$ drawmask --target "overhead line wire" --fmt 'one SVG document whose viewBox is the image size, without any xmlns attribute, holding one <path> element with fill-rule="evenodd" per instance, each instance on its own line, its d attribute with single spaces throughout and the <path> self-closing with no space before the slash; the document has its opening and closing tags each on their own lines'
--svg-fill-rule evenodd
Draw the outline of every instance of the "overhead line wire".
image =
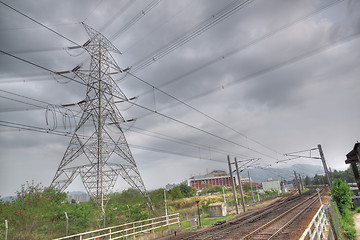
<svg viewBox="0 0 360 240">
<path fill-rule="evenodd" d="M 339 38 L 334 42 L 329 43 L 323 46 L 317 48 L 310 51 L 296 56 L 291 58 L 269 67 L 242 77 L 232 82 L 224 87 L 228 87 L 240 83 L 242 83 L 253 78 L 275 70 L 280 68 L 313 56 L 327 50 L 331 48 L 353 40 L 353 39 L 357 38 L 360 32 L 356 32 L 351 34 L 344 37 Z M 222 90 L 224 86 L 219 86 L 199 94 L 182 100 L 183 102 L 187 102 L 203 97 Z M 157 111 L 160 111 L 174 106 L 180 103 L 174 103 L 163 107 Z M 151 113 L 138 117 L 141 118 L 149 115 L 153 113 Z"/>
<path fill-rule="evenodd" d="M 336 0 L 332 2 L 330 2 L 319 8 L 291 22 L 267 33 L 266 33 L 259 38 L 252 41 L 239 48 L 235 49 L 233 49 L 222 55 L 192 70 L 172 79 L 156 87 L 161 88 L 179 80 L 183 78 L 207 67 L 222 60 L 242 51 L 252 46 L 257 44 L 262 41 L 267 39 L 277 34 L 278 33 L 288 29 L 294 25 L 315 15 L 331 7 L 336 4 L 343 2 L 345 0 Z M 151 89 L 146 91 L 138 95 L 141 96 L 152 92 L 152 90 Z"/>
<path fill-rule="evenodd" d="M 62 35 L 61 35 L 54 31 L 44 25 L 40 23 L 35 20 L 35 22 L 36 22 L 45 27 L 53 32 L 59 34 L 57 35 L 61 36 L 74 43 L 74 42 Z M 25 62 L 27 62 L 32 64 L 33 65 L 38 66 L 40 65 L 37 65 L 28 61 Z M 23 14 L 15 9 L 14 10 L 27 17 L 27 16 Z M 250 150 L 250 148 L 243 146 L 241 147 L 244 147 Z M 211 135 L 216 136 L 218 135 L 211 134 Z M 40 66 L 40 67 L 45 70 L 45 68 L 44 68 Z M 30 18 L 30 19 L 34 21 L 34 19 Z M 184 122 L 177 120 L 180 122 L 184 123 Z M 134 105 L 141 106 L 137 104 L 136 104 Z M 162 114 L 160 115 L 167 116 L 163 114 Z M 187 124 L 185 125 L 192 126 L 188 124 Z M 202 129 L 196 128 L 199 130 L 200 130 Z M 4 4 L 3 2 L 0 1 L 0 2 Z M 155 111 L 156 113 L 161 114 L 159 113 Z M 13 9 L 13 8 L 9 6 L 9 7 Z M 54 73 L 54 72 L 50 70 L 50 71 Z M 206 132 L 208 131 L 204 131 L 204 130 L 202 131 Z M 5 4 L 7 7 L 8 5 Z M 224 138 L 221 139 L 225 140 Z M 65 77 L 62 75 L 61 75 L 61 76 Z M 8 55 L 10 56 L 9 53 Z M 75 79 L 70 79 L 73 80 Z M 150 110 L 152 111 L 151 108 Z M 172 119 L 174 119 L 173 117 Z"/>
<path fill-rule="evenodd" d="M 76 46 L 81 46 L 77 44 L 77 43 L 63 35 L 57 32 L 50 28 L 38 21 L 22 12 L 16 9 L 0 0 L 0 4 L 1 3 L 7 7 L 13 10 L 23 16 L 40 25 L 50 31 L 63 38 L 76 45 Z"/>
<path fill-rule="evenodd" d="M 254 149 L 245 146 L 240 144 L 233 141 L 217 135 L 208 131 L 204 130 L 200 128 L 172 117 L 168 116 L 164 114 L 151 109 L 133 102 L 128 102 L 138 107 L 157 114 L 163 117 L 167 118 L 171 120 L 199 131 L 207 134 L 214 137 L 233 144 L 251 151 L 258 153 L 262 155 L 267 156 L 276 160 L 276 159 L 269 155 L 260 152 Z M 74 81 L 83 85 L 88 86 L 88 85 L 82 82 L 75 79 L 73 79 L 61 74 L 59 74 L 51 70 L 29 61 L 0 50 L 0 52 L 17 59 L 42 69 L 61 76 L 68 79 L 72 81 Z M 119 97 L 111 93 L 106 93 L 116 98 L 120 98 Z"/>
<path fill-rule="evenodd" d="M 150 65 L 157 60 L 165 56 L 179 47 L 196 37 L 233 14 L 255 0 L 245 0 L 238 4 L 238 0 L 235 0 L 224 8 L 214 14 L 209 18 L 203 21 L 192 29 L 192 30 L 187 32 L 186 34 L 172 42 L 148 55 L 148 56 L 139 61 L 132 66 L 132 72 L 135 73 L 140 70 Z M 120 79 L 120 80 L 124 79 L 126 76 Z"/>
<path fill-rule="evenodd" d="M 145 35 L 143 35 L 141 39 L 133 43 L 128 47 L 126 49 L 122 50 L 123 55 L 124 54 L 126 53 L 140 42 L 147 38 L 147 36 L 153 33 L 159 29 L 165 24 L 172 18 L 176 17 L 178 15 L 195 2 L 193 1 L 192 1 L 183 8 L 178 11 L 174 14 L 171 15 L 171 17 L 166 19 L 166 20 L 160 22 L 162 23 L 155 28 L 154 28 L 149 32 Z"/>
<path fill-rule="evenodd" d="M 152 9 L 158 4 L 159 4 L 161 0 L 154 0 L 151 2 L 143 9 L 137 14 L 126 24 L 117 31 L 110 39 L 114 40 L 116 39 L 122 34 L 126 31 L 132 26 L 136 23 L 142 18 Z"/>
<path fill-rule="evenodd" d="M 0 126 L 1 126 L 23 130 L 32 131 L 41 133 L 45 133 L 54 135 L 71 137 L 71 133 L 70 132 L 66 132 L 50 129 L 43 128 L 34 126 L 16 123 L 0 120 Z M 193 155 L 176 152 L 160 149 L 149 147 L 132 144 L 129 144 L 131 147 L 143 150 L 170 154 L 175 155 L 192 158 L 205 160 L 210 161 L 225 163 L 225 161 L 218 160 L 214 159 L 206 158 L 200 156 L 198 157 Z M 87 138 L 86 136 L 78 135 L 81 138 Z"/>
<path fill-rule="evenodd" d="M 272 149 L 257 141 L 250 138 L 244 134 L 231 127 L 220 121 L 209 115 L 198 109 L 174 96 L 158 88 L 139 77 L 135 75 L 130 72 L 127 73 L 132 76 L 142 82 L 164 94 L 169 97 L 186 106 L 195 111 L 208 118 L 226 128 L 246 138 L 247 139 L 249 139 L 254 142 L 278 154 L 281 154 L 277 151 Z"/>
<path fill-rule="evenodd" d="M 203 112 L 182 101 L 163 91 L 158 88 L 155 88 L 159 91 L 183 104 L 192 109 L 207 117 L 216 122 L 227 128 L 256 143 L 278 154 L 279 154 L 277 151 L 270 148 L 253 139 L 249 138 L 245 135 L 231 127 L 206 114 Z M 268 34 L 265 34 L 263 38 L 267 38 L 273 35 L 279 31 L 287 28 L 293 24 L 308 17 L 314 13 L 309 14 L 297 20 L 293 23 L 284 26 L 275 31 Z M 146 11 L 150 11 L 149 10 L 160 2 L 160 0 L 156 0 L 152 2 L 147 6 Z M 150 84 L 129 72 L 127 72 L 131 75 L 141 81 L 153 87 L 154 89 L 154 86 Z M 325 6 L 316 11 L 317 12 L 324 9 L 337 2 L 334 2 L 330 4 Z M 261 40 L 259 40 L 252 42 L 249 46 L 249 44 L 245 47 L 248 47 L 260 41 Z M 34 20 L 36 22 L 50 30 L 57 33 L 44 25 Z M 25 16 L 29 18 L 29 17 L 14 9 L 16 11 Z M 65 37 L 68 41 L 69 40 L 74 43 L 73 41 Z M 118 36 L 114 35 L 115 39 Z M 242 4 L 246 3 L 246 1 L 244 1 Z M 244 48 L 239 49 L 243 51 Z M 231 55 L 235 53 L 233 53 L 228 54 Z M 59 35 L 63 37 L 65 36 L 61 35 Z M 9 6 L 9 7 L 13 9 L 13 8 Z M 32 18 L 29 19 L 33 20 Z M 237 8 L 239 7 L 238 5 Z M 236 10 L 231 10 L 234 11 Z"/>
<path fill-rule="evenodd" d="M 186 145 L 197 148 L 201 148 L 204 150 L 210 150 L 210 149 L 214 152 L 222 153 L 225 154 L 230 152 L 223 150 L 219 149 L 209 146 L 201 145 L 203 144 L 190 143 L 186 141 L 169 136 L 165 135 L 166 134 L 157 133 L 147 130 L 132 126 L 131 128 L 139 129 L 140 131 L 133 131 L 144 135 L 145 135 L 157 138 L 164 140 L 171 141 L 180 144 Z M 61 105 L 56 105 L 40 100 L 14 93 L 4 90 L 0 90 L 0 91 L 9 94 L 24 98 L 30 100 L 42 103 L 48 105 L 50 105 L 60 107 L 67 109 Z M 36 108 L 44 110 L 46 107 L 19 100 L 2 96 L 0 96 L 0 97 L 25 104 L 36 107 Z M 147 134 L 143 132 L 148 132 L 153 134 L 160 135 L 161 137 L 148 134 Z M 233 154 L 237 156 L 242 156 L 242 154 L 234 153 Z M 126 124 L 122 124 L 125 125 L 126 127 Z"/>
<path fill-rule="evenodd" d="M 140 134 L 160 139 L 180 144 L 185 145 L 196 148 L 202 149 L 206 151 L 210 150 L 217 153 L 226 155 L 231 154 L 235 156 L 244 157 L 248 158 L 250 156 L 246 156 L 242 154 L 230 152 L 226 150 L 224 150 L 211 146 L 207 146 L 205 145 L 192 142 L 183 140 L 178 138 L 172 137 L 168 135 L 147 130 L 137 127 L 132 126 L 129 130 L 130 131 Z M 137 129 L 140 131 L 136 131 L 132 129 Z M 144 133 L 147 132 L 149 133 Z"/>
</svg>

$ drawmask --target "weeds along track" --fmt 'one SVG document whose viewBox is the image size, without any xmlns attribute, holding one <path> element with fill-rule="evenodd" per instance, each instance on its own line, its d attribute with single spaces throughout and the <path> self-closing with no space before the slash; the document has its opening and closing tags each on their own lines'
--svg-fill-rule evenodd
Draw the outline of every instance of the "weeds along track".
<svg viewBox="0 0 360 240">
<path fill-rule="evenodd" d="M 238 216 L 230 221 L 220 225 L 211 227 L 188 236 L 176 239 L 190 240 L 191 239 L 195 240 L 214 239 L 257 239 L 262 234 L 270 237 L 281 228 L 282 229 L 275 236 L 279 234 L 284 229 L 296 219 L 294 212 L 300 212 L 295 209 L 307 209 L 318 200 L 317 195 L 315 190 L 311 190 L 301 195 L 295 195 L 288 197 L 283 197 L 274 203 L 261 209 L 252 210 Z M 229 238 L 226 236 L 234 236 L 233 238 Z M 274 231 L 270 230 L 264 230 L 267 229 L 275 229 Z M 271 234 L 266 232 L 267 231 L 273 232 Z M 269 238 L 260 238 L 264 240 Z"/>
</svg>

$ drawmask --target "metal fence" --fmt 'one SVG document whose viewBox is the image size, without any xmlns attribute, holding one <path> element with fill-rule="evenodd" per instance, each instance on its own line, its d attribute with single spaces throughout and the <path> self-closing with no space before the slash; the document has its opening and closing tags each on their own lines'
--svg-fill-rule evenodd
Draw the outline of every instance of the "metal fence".
<svg viewBox="0 0 360 240">
<path fill-rule="evenodd" d="M 321 239 L 325 239 L 325 233 L 327 224 L 328 226 L 328 221 L 326 213 L 326 208 L 323 204 L 321 206 L 306 229 L 302 235 L 299 240 L 303 240 L 312 239 L 310 240 L 316 239 L 320 240 Z"/>
<path fill-rule="evenodd" d="M 172 225 L 176 225 L 180 226 L 180 217 L 179 213 L 169 215 L 140 221 L 138 221 L 120 225 L 86 232 L 64 237 L 55 239 L 53 240 L 90 240 L 113 239 L 126 239 L 126 238 L 139 236 L 140 234 L 153 233 L 154 231 L 163 229 Z"/>
</svg>

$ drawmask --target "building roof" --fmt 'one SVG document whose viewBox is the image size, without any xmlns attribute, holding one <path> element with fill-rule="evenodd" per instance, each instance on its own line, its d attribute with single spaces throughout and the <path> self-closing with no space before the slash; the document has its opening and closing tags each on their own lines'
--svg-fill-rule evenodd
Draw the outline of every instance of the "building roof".
<svg viewBox="0 0 360 240">
<path fill-rule="evenodd" d="M 346 156 L 347 158 L 345 162 L 347 164 L 351 164 L 349 163 L 354 162 L 359 163 L 360 161 L 360 143 L 356 143 L 354 146 L 353 150 L 350 151 Z"/>
</svg>

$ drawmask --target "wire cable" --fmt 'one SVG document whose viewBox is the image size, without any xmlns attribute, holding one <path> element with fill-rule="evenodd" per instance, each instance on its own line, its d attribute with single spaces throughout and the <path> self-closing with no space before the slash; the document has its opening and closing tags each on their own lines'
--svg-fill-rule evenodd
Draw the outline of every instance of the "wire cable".
<svg viewBox="0 0 360 240">
<path fill-rule="evenodd" d="M 247 147 L 236 142 L 217 135 L 200 128 L 184 122 L 175 118 L 171 117 L 159 112 L 153 110 L 144 106 L 137 104 L 138 103 L 128 102 L 140 108 L 157 114 L 161 116 L 169 119 L 173 121 L 178 123 L 196 130 L 202 132 L 219 139 L 246 149 L 271 158 L 276 159 L 269 155 L 260 152 L 256 150 L 249 147 Z M 41 66 L 37 64 L 21 58 L 0 50 L 0 52 L 9 56 L 25 62 L 32 65 L 47 71 L 61 76 L 75 82 L 79 83 L 83 85 L 88 86 L 88 85 L 80 81 L 68 77 Z M 112 96 L 113 97 L 121 99 L 121 98 L 117 96 L 110 92 L 105 92 L 108 94 Z"/>
<path fill-rule="evenodd" d="M 114 40 L 118 38 L 119 36 L 125 32 L 132 26 L 136 23 L 142 18 L 152 9 L 157 5 L 159 4 L 161 0 L 153 0 L 143 9 L 137 14 L 126 24 L 122 27 L 109 38 L 113 40 Z"/>
<path fill-rule="evenodd" d="M 1 3 L 7 7 L 13 10 L 23 16 L 40 25 L 48 30 L 65 39 L 79 47 L 83 47 L 81 46 L 72 40 L 61 34 L 57 32 L 43 24 L 33 18 L 18 10 L 14 8 L 0 0 L 0 4 Z"/>
<path fill-rule="evenodd" d="M 224 8 L 219 11 L 215 14 L 214 14 L 209 18 L 203 21 L 192 29 L 186 33 L 181 37 L 161 48 L 157 50 L 150 54 L 146 57 L 134 64 L 133 64 L 131 68 L 133 73 L 135 73 L 152 64 L 156 61 L 160 59 L 186 43 L 214 26 L 232 15 L 249 4 L 255 0 L 245 0 L 239 3 L 239 1 L 235 0 Z M 127 78 L 125 77 L 121 78 L 120 80 Z"/>
</svg>

